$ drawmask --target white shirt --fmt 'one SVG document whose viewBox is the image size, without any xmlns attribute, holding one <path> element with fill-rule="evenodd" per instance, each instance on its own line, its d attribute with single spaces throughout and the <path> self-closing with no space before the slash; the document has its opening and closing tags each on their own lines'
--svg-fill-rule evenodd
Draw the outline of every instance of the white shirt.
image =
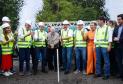
<svg viewBox="0 0 123 84">
<path fill-rule="evenodd" d="M 70 32 L 68 32 L 68 37 L 73 37 L 73 32 L 68 31 Z"/>
<path fill-rule="evenodd" d="M 111 28 L 109 31 L 109 40 L 107 41 L 112 42 L 113 41 L 112 36 L 113 38 L 113 34 L 114 28 Z"/>
<path fill-rule="evenodd" d="M 72 30 L 68 28 L 67 30 L 62 29 L 64 30 L 61 31 L 68 31 L 68 37 L 73 37 L 74 33 L 70 31 L 72 31 Z"/>
<path fill-rule="evenodd" d="M 38 36 L 38 32 L 42 32 L 39 30 L 35 30 L 33 38 L 35 40 L 42 39 L 43 42 L 47 37 L 47 32 L 43 31 L 44 32 L 45 32 L 46 37 L 44 38 Z"/>
<path fill-rule="evenodd" d="M 19 28 L 18 33 L 18 40 L 19 38 L 22 39 L 26 36 L 22 33 L 25 33 L 23 31 L 25 30 L 25 26 L 24 28 Z M 30 32 L 29 30 L 27 34 L 31 33 Z"/>
</svg>

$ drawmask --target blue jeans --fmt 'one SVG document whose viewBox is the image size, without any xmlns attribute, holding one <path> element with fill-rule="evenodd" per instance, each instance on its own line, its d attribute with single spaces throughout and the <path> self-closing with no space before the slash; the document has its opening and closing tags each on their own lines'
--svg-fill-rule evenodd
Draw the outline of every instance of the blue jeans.
<svg viewBox="0 0 123 84">
<path fill-rule="evenodd" d="M 86 57 L 86 47 L 76 47 L 75 50 L 76 56 L 76 60 L 77 70 L 80 70 L 80 56 L 82 59 L 82 70 L 85 71 L 86 69 L 86 62 L 87 64 Z"/>
<path fill-rule="evenodd" d="M 107 52 L 107 48 L 97 47 L 96 50 L 96 73 L 97 75 L 101 75 L 101 55 L 103 57 L 104 61 L 104 72 L 105 76 L 110 76 L 110 64 L 109 53 Z"/>
<path fill-rule="evenodd" d="M 43 58 L 39 60 L 43 61 L 42 62 L 42 70 L 45 69 L 46 63 L 46 48 L 45 47 L 41 47 L 39 48 L 35 48 L 36 58 L 38 62 L 39 58 Z"/>
<path fill-rule="evenodd" d="M 62 48 L 62 56 L 63 66 L 65 71 L 70 71 L 72 64 L 72 48 L 74 47 L 65 47 L 67 48 Z"/>
<path fill-rule="evenodd" d="M 24 69 L 24 62 L 26 62 L 26 70 L 27 72 L 30 71 L 30 48 L 20 48 L 19 51 L 19 71 L 22 72 L 24 71 L 23 67 Z"/>
</svg>

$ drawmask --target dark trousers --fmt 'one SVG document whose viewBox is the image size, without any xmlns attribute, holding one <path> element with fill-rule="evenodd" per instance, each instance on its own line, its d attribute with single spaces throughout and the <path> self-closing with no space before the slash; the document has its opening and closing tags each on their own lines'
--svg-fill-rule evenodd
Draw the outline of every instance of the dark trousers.
<svg viewBox="0 0 123 84">
<path fill-rule="evenodd" d="M 55 69 L 56 71 L 57 67 L 57 52 L 55 47 L 55 49 L 47 48 L 47 54 L 48 66 L 49 70 L 51 70 Z"/>
<path fill-rule="evenodd" d="M 38 61 L 36 58 L 35 48 L 32 47 L 30 50 L 30 52 L 32 59 L 32 69 L 35 73 L 37 71 L 37 67 Z"/>
<path fill-rule="evenodd" d="M 38 66 L 38 62 L 39 58 L 41 58 L 40 56 L 42 56 L 42 67 L 42 71 L 45 71 L 46 63 L 46 48 L 44 47 L 38 47 L 40 48 L 35 48 L 35 52 L 36 56 L 34 62 L 35 60 L 34 64 L 35 62 L 34 68 L 35 66 L 35 70 L 37 70 Z"/>
<path fill-rule="evenodd" d="M 117 64 L 117 72 L 122 78 L 123 76 L 123 45 L 118 45 L 115 49 L 116 60 Z"/>
<path fill-rule="evenodd" d="M 26 62 L 26 70 L 27 72 L 30 71 L 30 48 L 20 48 L 19 51 L 19 71 L 22 72 L 24 71 L 24 62 Z"/>
<path fill-rule="evenodd" d="M 116 72 L 117 67 L 116 58 L 115 60 L 116 55 L 115 57 L 115 51 L 113 47 L 109 53 L 110 63 L 110 69 L 111 75 L 116 75 L 116 74 L 117 70 Z"/>
</svg>

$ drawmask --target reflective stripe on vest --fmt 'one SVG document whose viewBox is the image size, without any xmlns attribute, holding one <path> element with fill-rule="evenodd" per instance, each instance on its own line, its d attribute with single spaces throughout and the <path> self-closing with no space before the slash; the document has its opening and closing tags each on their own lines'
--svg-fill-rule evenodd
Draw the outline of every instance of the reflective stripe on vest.
<svg viewBox="0 0 123 84">
<path fill-rule="evenodd" d="M 31 42 L 32 40 L 31 35 L 26 37 L 23 39 L 24 40 L 20 39 L 18 41 L 18 47 L 21 48 L 30 48 L 31 46 Z M 26 35 L 28 33 L 26 29 L 23 29 L 23 35 Z M 29 30 L 29 32 L 30 32 L 30 31 Z"/>
<path fill-rule="evenodd" d="M 8 48 L 6 48 L 2 47 L 2 55 L 11 54 L 13 53 L 13 49 L 11 48 L 6 47 Z"/>
<path fill-rule="evenodd" d="M 63 40 L 63 47 L 73 47 L 73 37 L 72 37 L 67 40 Z M 63 38 L 67 37 L 69 32 L 73 32 L 72 33 L 74 32 L 70 29 L 66 30 L 65 32 L 65 30 L 61 30 L 61 34 L 62 38 Z"/>
<path fill-rule="evenodd" d="M 108 33 L 107 35 L 108 31 L 108 25 L 107 27 L 106 25 L 102 28 L 97 29 L 96 34 L 96 41 L 97 39 L 96 43 L 95 41 L 96 47 L 102 47 L 107 48 L 109 43 L 108 40 Z"/>
<path fill-rule="evenodd" d="M 2 49 L 2 55 L 11 54 L 13 53 L 13 50 L 14 42 L 10 42 L 7 44 L 3 44 L 1 45 Z M 12 35 L 12 34 L 11 33 L 11 35 Z M 10 37 L 9 36 L 9 38 L 10 38 Z"/>
<path fill-rule="evenodd" d="M 86 41 L 83 41 L 82 32 L 78 30 L 76 30 L 75 33 L 75 47 L 86 47 L 87 44 Z"/>
<path fill-rule="evenodd" d="M 37 31 L 38 35 L 38 39 L 37 41 L 34 41 L 34 46 L 37 47 L 46 47 L 46 40 L 45 42 L 46 38 L 46 32 L 45 31 L 41 32 L 39 31 L 41 30 Z M 41 40 L 38 40 L 40 39 L 41 37 Z"/>
</svg>

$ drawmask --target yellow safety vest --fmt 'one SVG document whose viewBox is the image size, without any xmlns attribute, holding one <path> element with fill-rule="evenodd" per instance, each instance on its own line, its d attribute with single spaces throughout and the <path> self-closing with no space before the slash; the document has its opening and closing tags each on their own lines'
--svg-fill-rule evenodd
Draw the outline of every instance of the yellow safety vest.
<svg viewBox="0 0 123 84">
<path fill-rule="evenodd" d="M 18 48 L 31 48 L 32 39 L 31 35 L 26 37 L 23 39 L 18 39 L 17 45 L 18 43 Z M 23 31 L 23 35 L 25 35 L 29 33 L 30 32 L 32 31 L 27 31 L 26 28 L 21 29 L 23 30 L 22 33 Z"/>
<path fill-rule="evenodd" d="M 10 42 L 7 44 L 3 44 L 1 45 L 2 49 L 2 55 L 11 54 L 13 53 L 14 42 Z M 8 36 L 9 40 L 11 38 L 13 38 L 13 34 L 11 32 Z M 6 41 L 4 35 L 2 33 L 2 37 L 4 38 L 4 41 Z"/>
<path fill-rule="evenodd" d="M 61 46 L 66 47 L 73 47 L 73 36 L 67 40 L 63 40 L 63 45 Z M 61 31 L 61 35 L 63 39 L 64 38 L 68 36 L 68 33 L 73 33 L 73 30 L 69 29 L 65 31 L 63 28 Z"/>
<path fill-rule="evenodd" d="M 95 43 L 96 47 L 102 47 L 107 48 L 109 43 L 108 40 L 109 36 L 108 35 L 108 31 L 109 27 L 106 25 L 105 25 L 101 28 L 96 29 L 96 35 L 95 33 L 96 42 Z"/>
<path fill-rule="evenodd" d="M 85 41 L 83 41 L 82 30 L 75 30 L 74 35 L 75 48 L 76 47 L 86 47 L 87 46 L 87 42 Z"/>
<path fill-rule="evenodd" d="M 37 30 L 38 39 L 35 41 L 34 39 L 34 46 L 37 47 L 46 47 L 46 37 L 47 39 L 46 32 L 45 31 L 41 32 L 40 30 Z"/>
</svg>

